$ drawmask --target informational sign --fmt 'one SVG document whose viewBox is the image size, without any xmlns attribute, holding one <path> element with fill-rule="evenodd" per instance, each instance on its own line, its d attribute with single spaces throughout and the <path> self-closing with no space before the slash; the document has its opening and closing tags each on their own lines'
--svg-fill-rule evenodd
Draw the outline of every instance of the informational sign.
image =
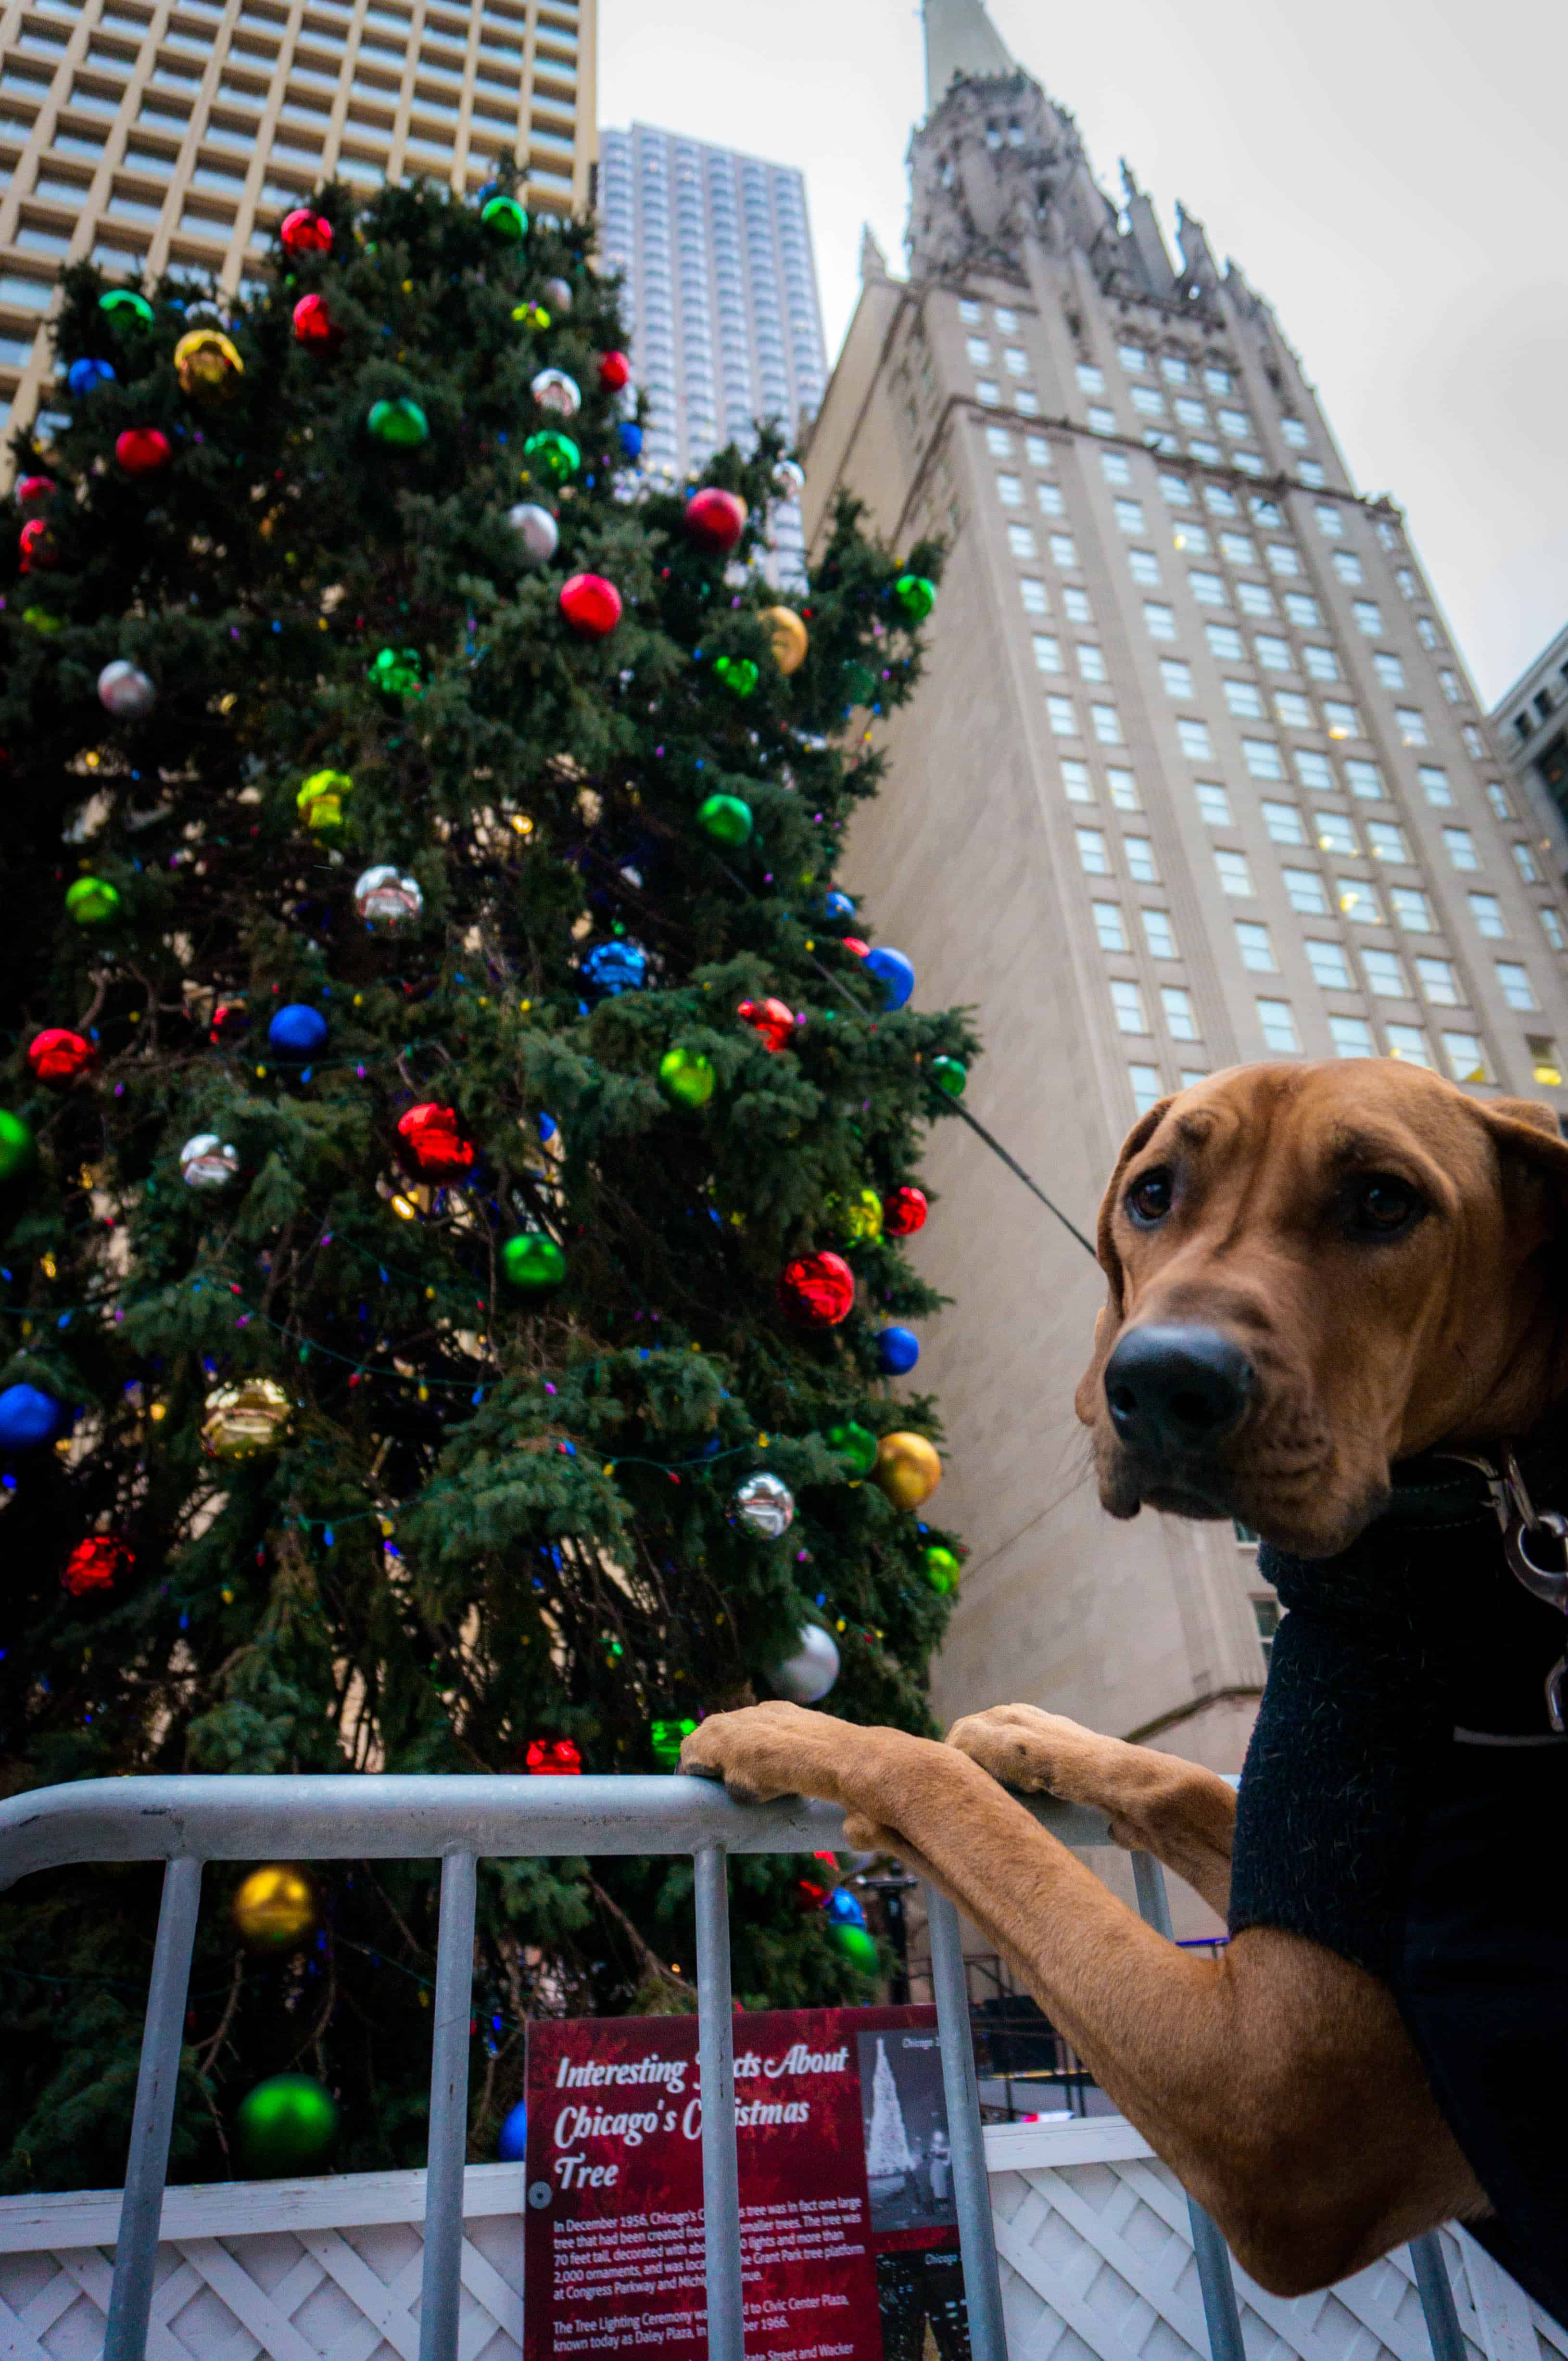
<svg viewBox="0 0 1568 2361">
<path fill-rule="evenodd" d="M 911 2006 L 739 2015 L 735 2017 L 736 2099 L 746 2350 L 761 2361 L 922 2361 L 928 2327 L 942 2361 L 969 2361 L 948 2136 L 934 2008 Z M 640 2351 L 663 2361 L 707 2361 L 697 2022 L 683 2017 L 538 2021 L 529 2030 L 523 2361 Z"/>
</svg>

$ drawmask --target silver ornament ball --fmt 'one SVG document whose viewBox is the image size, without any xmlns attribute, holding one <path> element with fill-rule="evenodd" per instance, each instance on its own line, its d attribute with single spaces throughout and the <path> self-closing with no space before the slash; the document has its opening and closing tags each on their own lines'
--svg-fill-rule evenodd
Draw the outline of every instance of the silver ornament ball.
<svg viewBox="0 0 1568 2361">
<path fill-rule="evenodd" d="M 574 418 L 581 408 L 582 395 L 576 381 L 566 373 L 557 368 L 546 368 L 537 373 L 531 382 L 531 393 L 537 405 L 554 414 L 567 419 Z"/>
<path fill-rule="evenodd" d="M 735 1494 L 736 1510 L 742 1523 L 764 1539 L 775 1540 L 783 1536 L 794 1521 L 795 1504 L 790 1489 L 773 1474 L 761 1470 L 744 1480 Z"/>
<path fill-rule="evenodd" d="M 381 864 L 364 871 L 355 883 L 354 893 L 355 907 L 363 921 L 392 929 L 417 917 L 422 910 L 423 895 L 415 878 L 400 873 L 394 865 Z"/>
<path fill-rule="evenodd" d="M 529 558 L 544 565 L 554 555 L 559 543 L 559 529 L 555 519 L 548 510 L 533 502 L 519 502 L 507 511 L 507 522 L 518 535 Z"/>
<path fill-rule="evenodd" d="M 828 1695 L 837 1682 L 840 1668 L 839 1653 L 832 1635 L 819 1625 L 808 1624 L 802 1628 L 797 1652 L 767 1669 L 766 1677 L 780 1697 L 805 1706 L 813 1705 Z"/>
<path fill-rule="evenodd" d="M 783 499 L 798 500 L 804 492 L 806 479 L 804 468 L 796 462 L 784 457 L 778 462 L 773 471 L 773 483 L 775 492 Z"/>
<path fill-rule="evenodd" d="M 151 713 L 158 697 L 152 679 L 127 660 L 113 660 L 102 668 L 95 685 L 101 704 L 116 719 L 137 720 Z"/>
<path fill-rule="evenodd" d="M 562 314 L 569 313 L 573 306 L 573 294 L 569 282 L 560 278 L 552 278 L 544 282 L 543 291 L 544 302 L 553 313 Z"/>
<path fill-rule="evenodd" d="M 195 1135 L 186 1141 L 180 1151 L 181 1178 L 187 1186 L 195 1189 L 215 1189 L 226 1186 L 240 1171 L 240 1158 L 233 1145 L 222 1141 L 217 1134 Z"/>
</svg>

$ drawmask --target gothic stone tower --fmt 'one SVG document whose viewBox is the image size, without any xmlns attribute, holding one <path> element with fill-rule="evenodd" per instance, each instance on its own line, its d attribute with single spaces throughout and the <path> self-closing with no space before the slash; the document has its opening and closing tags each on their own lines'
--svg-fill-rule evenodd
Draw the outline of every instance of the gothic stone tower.
<svg viewBox="0 0 1568 2361">
<path fill-rule="evenodd" d="M 887 727 L 892 788 L 856 825 L 850 874 L 871 889 L 880 928 L 916 961 L 925 999 L 976 1004 L 989 1049 L 970 1087 L 975 1110 L 1087 1228 L 1121 1139 L 1140 1109 L 1191 1076 L 1260 1057 L 1397 1056 L 1426 1061 L 1483 1094 L 1496 1087 L 1568 1106 L 1559 1047 L 1568 1045 L 1562 892 L 1494 752 L 1486 723 L 1392 501 L 1357 493 L 1310 385 L 1266 304 L 1180 214 L 1179 262 L 1126 170 L 1120 205 L 1100 189 L 1072 117 L 1012 61 L 977 0 L 925 0 L 930 113 L 912 141 L 908 280 L 894 280 L 868 236 L 861 298 L 809 445 L 806 532 L 815 540 L 839 488 L 854 490 L 895 549 L 933 530 L 950 541 L 927 684 L 908 715 Z M 1099 1510 L 1070 1402 L 1103 1288 L 1088 1258 L 970 1134 L 944 1126 L 932 1160 L 942 1200 L 918 1243 L 927 1276 L 957 1299 L 927 1347 L 950 1436 L 943 1508 L 975 1544 L 936 1687 L 943 1713 L 1022 1697 L 1230 1769 L 1240 1764 L 1276 1613 L 1245 1535 L 1152 1516 L 1113 1525 Z"/>
</svg>

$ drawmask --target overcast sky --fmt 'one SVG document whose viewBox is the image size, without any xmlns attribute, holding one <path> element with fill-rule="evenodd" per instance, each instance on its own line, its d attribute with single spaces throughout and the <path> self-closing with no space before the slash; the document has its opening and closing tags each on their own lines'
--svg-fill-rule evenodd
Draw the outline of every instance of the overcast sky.
<svg viewBox="0 0 1568 2361">
<path fill-rule="evenodd" d="M 1019 60 L 1077 115 L 1102 184 L 1114 192 L 1124 154 L 1170 224 L 1178 198 L 1205 224 L 1217 256 L 1234 255 L 1303 357 L 1359 488 L 1398 499 L 1485 702 L 1496 701 L 1568 618 L 1568 11 L 1556 0 L 1323 0 L 1286 9 L 1277 0 L 992 0 L 992 18 Z M 600 0 L 601 121 L 620 126 L 637 119 L 803 168 L 806 177 L 831 361 L 855 302 L 861 226 L 867 220 L 901 269 L 907 137 L 925 103 L 920 16 L 905 0 Z"/>
</svg>

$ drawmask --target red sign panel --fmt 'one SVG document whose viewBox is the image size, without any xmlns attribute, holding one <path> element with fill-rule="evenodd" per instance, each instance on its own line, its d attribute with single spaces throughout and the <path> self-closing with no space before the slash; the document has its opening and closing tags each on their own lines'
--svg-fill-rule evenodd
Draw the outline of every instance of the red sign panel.
<svg viewBox="0 0 1568 2361">
<path fill-rule="evenodd" d="M 935 2009 L 913 2007 L 741 2015 L 734 2021 L 746 2351 L 766 2361 L 918 2361 L 928 2322 L 944 2361 L 964 2361 L 968 2352 Z M 529 2038 L 524 2361 L 642 2350 L 658 2361 L 707 2361 L 697 2023 L 688 2017 L 535 2022 Z"/>
</svg>

